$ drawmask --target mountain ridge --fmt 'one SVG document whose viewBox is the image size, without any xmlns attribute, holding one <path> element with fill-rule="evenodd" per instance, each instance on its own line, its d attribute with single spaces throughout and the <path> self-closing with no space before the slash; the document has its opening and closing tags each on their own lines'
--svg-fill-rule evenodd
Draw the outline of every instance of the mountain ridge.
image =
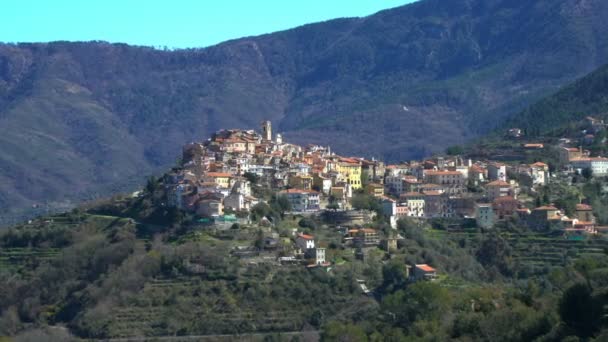
<svg viewBox="0 0 608 342">
<path fill-rule="evenodd" d="M 172 165 L 182 143 L 199 139 L 222 127 L 256 127 L 261 120 L 272 120 L 288 140 L 298 143 L 332 144 L 338 152 L 398 160 L 420 157 L 483 134 L 530 103 L 589 72 L 608 60 L 608 44 L 601 39 L 608 31 L 601 18 L 608 16 L 608 5 L 598 0 L 569 0 L 533 2 L 496 0 L 450 3 L 434 0 L 425 0 L 363 18 L 334 20 L 260 36 L 233 40 L 207 48 L 166 51 L 108 43 L 63 43 L 0 45 L 0 126 L 5 132 L 0 139 L 1 149 L 8 152 L 1 159 L 0 207 L 17 210 L 45 202 L 56 203 L 75 201 L 136 188 L 138 178 Z M 352 143 L 366 140 L 366 145 Z"/>
</svg>

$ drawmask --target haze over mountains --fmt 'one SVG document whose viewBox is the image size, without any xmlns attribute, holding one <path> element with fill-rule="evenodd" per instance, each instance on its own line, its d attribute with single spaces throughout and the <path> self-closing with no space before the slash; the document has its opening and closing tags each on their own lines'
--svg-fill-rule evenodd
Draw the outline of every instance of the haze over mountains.
<svg viewBox="0 0 608 342">
<path fill-rule="evenodd" d="M 49 201 L 54 207 L 66 200 L 78 200 L 123 190 L 143 181 L 145 176 L 173 165 L 183 143 L 204 139 L 216 129 L 257 127 L 261 120 L 272 120 L 289 142 L 330 144 L 340 152 L 396 160 L 419 157 L 483 134 L 530 104 L 608 62 L 608 2 L 600 0 L 425 0 L 364 18 L 334 20 L 267 35 L 231 41 L 205 49 L 169 51 L 100 42 L 0 45 L 0 205 L 5 218 L 35 203 Z"/>
</svg>

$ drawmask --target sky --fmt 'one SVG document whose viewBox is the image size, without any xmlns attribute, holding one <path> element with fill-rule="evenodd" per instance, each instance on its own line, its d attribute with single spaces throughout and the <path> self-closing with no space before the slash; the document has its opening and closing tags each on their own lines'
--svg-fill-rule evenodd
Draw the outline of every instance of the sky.
<svg viewBox="0 0 608 342">
<path fill-rule="evenodd" d="M 278 31 L 310 23 L 344 17 L 358 17 L 370 15 L 384 9 L 400 6 L 415 0 L 146 0 L 3 0 L 0 16 L 0 42 L 44 42 L 60 40 L 77 41 L 99 40 L 149 46 L 173 48 L 189 48 L 210 46 L 226 40 Z"/>
</svg>

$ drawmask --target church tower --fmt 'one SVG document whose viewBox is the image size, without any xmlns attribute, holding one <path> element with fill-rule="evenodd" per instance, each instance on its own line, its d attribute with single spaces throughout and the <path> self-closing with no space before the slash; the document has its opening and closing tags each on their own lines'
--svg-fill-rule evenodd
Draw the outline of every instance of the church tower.
<svg viewBox="0 0 608 342">
<path fill-rule="evenodd" d="M 272 139 L 272 129 L 271 122 L 269 121 L 266 121 L 262 122 L 262 133 L 263 139 L 267 141 L 271 141 Z"/>
</svg>

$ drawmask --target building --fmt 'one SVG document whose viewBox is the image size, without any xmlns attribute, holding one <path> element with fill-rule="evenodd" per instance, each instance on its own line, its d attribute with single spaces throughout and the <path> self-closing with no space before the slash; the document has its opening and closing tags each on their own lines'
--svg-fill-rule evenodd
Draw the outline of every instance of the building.
<svg viewBox="0 0 608 342">
<path fill-rule="evenodd" d="M 494 201 L 496 199 L 500 197 L 510 196 L 515 197 L 515 193 L 510 184 L 504 181 L 498 180 L 489 183 L 485 185 L 487 196 L 490 201 Z"/>
<path fill-rule="evenodd" d="M 362 174 L 362 169 L 360 160 L 353 158 L 341 158 L 337 164 L 338 169 L 337 170 L 345 181 L 355 190 L 362 188 L 362 182 L 361 184 Z"/>
<path fill-rule="evenodd" d="M 424 191 L 424 199 L 425 203 L 424 208 L 424 214 L 426 218 L 443 218 L 451 216 L 448 203 L 449 197 L 441 192 L 435 191 Z"/>
<path fill-rule="evenodd" d="M 586 222 L 591 222 L 595 223 L 596 221 L 595 217 L 593 213 L 593 207 L 587 204 L 578 204 L 577 203 L 576 208 L 575 216 L 578 220 Z"/>
<path fill-rule="evenodd" d="M 462 173 L 458 171 L 437 171 L 431 170 L 424 172 L 424 179 L 426 183 L 434 184 L 439 185 L 449 194 L 459 194 L 463 192 L 465 184 L 465 179 Z"/>
<path fill-rule="evenodd" d="M 559 158 L 561 163 L 566 164 L 570 163 L 573 159 L 579 159 L 584 157 L 583 152 L 581 148 L 563 147 L 562 146 L 559 150 Z"/>
<path fill-rule="evenodd" d="M 272 126 L 270 121 L 266 121 L 262 122 L 262 135 L 264 140 L 268 142 L 272 141 Z"/>
<path fill-rule="evenodd" d="M 315 264 L 318 265 L 322 265 L 326 263 L 326 250 L 327 249 L 318 247 L 314 249 L 315 253 L 314 254 L 315 260 Z"/>
<path fill-rule="evenodd" d="M 479 227 L 488 228 L 493 227 L 494 223 L 494 213 L 492 205 L 487 203 L 477 203 L 475 213 L 476 222 Z"/>
<path fill-rule="evenodd" d="M 537 162 L 530 165 L 530 175 L 532 179 L 532 185 L 547 185 L 549 178 L 549 166 L 542 162 Z"/>
<path fill-rule="evenodd" d="M 291 189 L 279 192 L 281 195 L 285 195 L 290 202 L 291 203 L 292 211 L 299 212 L 316 211 L 320 209 L 320 197 L 318 192 L 309 190 Z"/>
<path fill-rule="evenodd" d="M 332 181 L 330 177 L 326 177 L 319 173 L 314 173 L 313 176 L 313 184 L 314 188 L 319 190 L 325 194 L 328 195 L 330 194 L 332 185 Z"/>
<path fill-rule="evenodd" d="M 232 176 L 232 175 L 228 173 L 216 172 L 207 172 L 202 178 L 203 182 L 210 183 L 214 183 L 218 185 L 220 187 L 226 189 L 231 187 L 230 180 Z"/>
<path fill-rule="evenodd" d="M 380 184 L 372 183 L 370 184 L 368 184 L 366 188 L 367 193 L 374 196 L 374 197 L 378 197 L 380 198 L 384 196 L 384 186 Z"/>
<path fill-rule="evenodd" d="M 495 214 L 495 219 L 500 220 L 505 219 L 509 217 L 514 217 L 518 208 L 520 204 L 518 200 L 510 196 L 504 196 L 495 199 L 492 204 L 493 209 Z"/>
<path fill-rule="evenodd" d="M 315 248 L 315 243 L 314 236 L 300 233 L 296 237 L 296 246 L 301 250 L 304 252 L 311 250 Z"/>
<path fill-rule="evenodd" d="M 380 242 L 379 236 L 376 230 L 369 228 L 364 228 L 362 229 L 354 229 L 349 231 L 349 234 L 353 239 L 355 246 L 360 247 L 367 247 L 378 246 Z"/>
<path fill-rule="evenodd" d="M 296 189 L 305 190 L 312 190 L 313 185 L 314 181 L 312 176 L 304 175 L 294 175 L 290 177 L 289 178 L 289 185 L 292 187 Z"/>
<path fill-rule="evenodd" d="M 408 207 L 408 216 L 413 217 L 417 217 L 421 218 L 425 216 L 425 198 L 424 194 L 419 193 L 415 192 L 412 192 L 401 195 L 400 200 Z"/>
<path fill-rule="evenodd" d="M 223 215 L 223 204 L 222 200 L 211 198 L 207 199 L 200 199 L 197 204 L 196 214 L 200 216 L 208 217 L 219 216 Z"/>
<path fill-rule="evenodd" d="M 506 182 L 507 178 L 506 165 L 501 163 L 490 163 L 487 168 L 488 174 L 488 178 L 490 181 L 494 181 L 498 180 Z"/>
<path fill-rule="evenodd" d="M 571 159 L 570 163 L 577 172 L 582 173 L 586 169 L 590 170 L 592 176 L 604 176 L 608 175 L 608 158 L 598 157 L 591 158 L 590 156 L 585 158 L 579 158 Z"/>
<path fill-rule="evenodd" d="M 549 228 L 551 221 L 558 221 L 562 216 L 561 211 L 557 208 L 553 206 L 543 206 L 533 209 L 528 218 L 528 223 L 531 229 L 545 229 Z"/>
<path fill-rule="evenodd" d="M 412 277 L 413 281 L 427 280 L 431 280 L 431 281 L 437 278 L 437 276 L 436 269 L 426 264 L 416 264 L 413 268 L 413 272 Z"/>
</svg>

